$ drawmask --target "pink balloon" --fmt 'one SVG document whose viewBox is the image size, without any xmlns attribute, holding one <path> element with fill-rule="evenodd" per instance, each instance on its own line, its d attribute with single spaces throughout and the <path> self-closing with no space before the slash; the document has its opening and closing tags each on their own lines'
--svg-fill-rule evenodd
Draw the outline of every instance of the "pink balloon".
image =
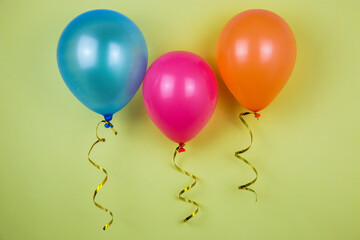
<svg viewBox="0 0 360 240">
<path fill-rule="evenodd" d="M 206 61 L 199 56 L 193 53 L 182 51 L 176 51 L 167 53 L 159 57 L 149 68 L 145 76 L 142 87 L 144 103 L 147 111 L 150 117 L 157 127 L 171 140 L 178 143 L 186 143 L 197 135 L 207 123 L 211 117 L 215 109 L 218 96 L 218 88 L 215 74 Z"/>
</svg>

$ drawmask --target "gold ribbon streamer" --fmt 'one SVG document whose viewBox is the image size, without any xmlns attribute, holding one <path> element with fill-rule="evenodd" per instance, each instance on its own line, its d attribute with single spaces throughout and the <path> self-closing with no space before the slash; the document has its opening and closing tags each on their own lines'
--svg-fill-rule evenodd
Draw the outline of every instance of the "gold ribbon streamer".
<svg viewBox="0 0 360 240">
<path fill-rule="evenodd" d="M 95 145 L 100 142 L 105 142 L 105 138 L 100 138 L 98 135 L 98 128 L 101 123 L 103 123 L 108 124 L 114 133 L 116 135 L 117 135 L 117 131 L 113 128 L 113 125 L 109 122 L 105 120 L 103 120 L 99 122 L 96 127 L 96 135 L 97 139 L 92 145 L 88 153 L 88 159 L 93 166 L 97 168 L 101 171 L 106 175 L 104 179 L 94 192 L 93 199 L 94 204 L 99 208 L 108 213 L 111 215 L 111 221 L 108 222 L 103 228 L 103 230 L 106 230 L 113 222 L 113 214 L 111 211 L 97 203 L 95 200 L 96 195 L 106 182 L 108 178 L 108 176 L 107 171 L 97 164 L 90 159 L 90 154 Z"/>
<path fill-rule="evenodd" d="M 195 186 L 197 182 L 196 176 L 182 169 L 177 165 L 175 160 L 176 158 L 177 153 L 181 153 L 181 152 L 185 151 L 183 147 L 186 145 L 184 144 L 179 144 L 179 145 L 175 150 L 173 157 L 173 162 L 175 167 L 182 173 L 192 178 L 194 181 L 192 184 L 180 191 L 178 196 L 181 201 L 187 202 L 196 206 L 196 210 L 193 212 L 182 221 L 186 222 L 196 215 L 197 214 L 199 210 L 199 206 L 197 202 L 194 201 L 184 197 L 181 195 Z M 180 152 L 179 150 L 180 148 Z"/>
<path fill-rule="evenodd" d="M 235 156 L 244 162 L 252 168 L 256 175 L 255 179 L 245 184 L 238 186 L 238 189 L 242 190 L 246 190 L 254 193 L 255 195 L 256 200 L 255 200 L 257 203 L 257 195 L 256 191 L 249 187 L 250 186 L 256 182 L 258 177 L 258 173 L 255 167 L 247 160 L 241 156 L 239 155 L 249 150 L 252 145 L 253 141 L 253 137 L 252 132 L 247 123 L 244 119 L 243 116 L 250 114 L 254 114 L 255 118 L 257 118 L 257 120 L 260 116 L 261 115 L 255 112 L 244 112 L 239 115 L 239 117 L 241 121 L 248 130 L 250 135 L 251 141 L 248 147 L 242 150 L 235 152 Z"/>
</svg>

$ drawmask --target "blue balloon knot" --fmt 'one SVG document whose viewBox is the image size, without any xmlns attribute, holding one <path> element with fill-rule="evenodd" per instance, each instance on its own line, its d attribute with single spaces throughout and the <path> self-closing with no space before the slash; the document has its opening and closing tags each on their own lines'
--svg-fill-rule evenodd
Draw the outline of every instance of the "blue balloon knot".
<svg viewBox="0 0 360 240">
<path fill-rule="evenodd" d="M 112 120 L 113 116 L 112 114 L 105 114 L 104 117 L 105 120 L 109 122 Z"/>
<path fill-rule="evenodd" d="M 112 119 L 113 115 L 111 114 L 105 114 L 104 117 L 105 121 L 110 122 L 105 124 L 105 128 L 109 128 L 113 125 L 109 124 Z"/>
</svg>

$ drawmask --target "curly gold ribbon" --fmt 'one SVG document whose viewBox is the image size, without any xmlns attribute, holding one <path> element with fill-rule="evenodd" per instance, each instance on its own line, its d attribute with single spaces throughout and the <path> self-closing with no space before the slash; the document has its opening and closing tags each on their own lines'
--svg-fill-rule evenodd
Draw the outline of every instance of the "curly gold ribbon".
<svg viewBox="0 0 360 240">
<path fill-rule="evenodd" d="M 252 145 L 253 141 L 253 137 L 252 132 L 247 123 L 244 119 L 243 116 L 250 114 L 254 114 L 255 118 L 257 118 L 257 120 L 260 116 L 261 115 L 255 112 L 243 112 L 245 113 L 240 113 L 239 117 L 241 121 L 248 130 L 250 135 L 251 141 L 248 147 L 242 150 L 235 152 L 235 156 L 244 162 L 252 168 L 256 175 L 255 179 L 245 184 L 238 186 L 238 189 L 242 190 L 246 190 L 254 193 L 255 195 L 256 200 L 255 200 L 257 203 L 257 195 L 256 191 L 249 187 L 250 186 L 256 182 L 258 177 L 258 173 L 255 167 L 247 160 L 241 156 L 239 155 L 249 150 Z"/>
<path fill-rule="evenodd" d="M 178 196 L 180 200 L 190 203 L 196 206 L 196 210 L 193 212 L 182 221 L 186 222 L 196 215 L 197 214 L 199 210 L 199 206 L 197 202 L 194 201 L 184 197 L 181 195 L 195 186 L 197 182 L 196 181 L 196 176 L 182 169 L 177 165 L 175 160 L 176 158 L 177 153 L 180 153 L 185 151 L 184 146 L 186 145 L 184 144 L 179 144 L 179 145 L 175 150 L 173 157 L 173 162 L 175 167 L 182 173 L 194 179 L 194 181 L 192 184 L 180 191 Z"/>
<path fill-rule="evenodd" d="M 98 128 L 101 123 L 109 124 L 107 125 L 111 128 L 115 135 L 117 135 L 117 131 L 113 128 L 113 125 L 109 122 L 105 120 L 103 120 L 99 122 L 96 127 L 96 135 L 97 139 L 92 145 L 88 153 L 88 159 L 92 165 L 100 170 L 105 173 L 106 177 L 104 179 L 94 192 L 93 199 L 94 204 L 99 208 L 108 213 L 111 215 L 111 221 L 108 222 L 103 228 L 103 230 L 106 230 L 113 222 L 113 214 L 111 211 L 97 203 L 95 200 L 96 195 L 106 182 L 108 178 L 108 176 L 107 171 L 94 162 L 90 159 L 90 154 L 93 148 L 97 143 L 101 142 L 105 142 L 105 138 L 100 138 L 98 135 Z"/>
</svg>

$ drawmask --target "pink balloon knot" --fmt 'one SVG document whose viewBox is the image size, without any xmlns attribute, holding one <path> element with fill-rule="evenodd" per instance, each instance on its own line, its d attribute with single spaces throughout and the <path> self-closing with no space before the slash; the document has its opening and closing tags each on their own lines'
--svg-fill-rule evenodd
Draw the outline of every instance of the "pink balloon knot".
<svg viewBox="0 0 360 240">
<path fill-rule="evenodd" d="M 185 152 L 184 146 L 186 145 L 183 143 L 179 143 L 179 147 L 180 147 L 178 151 L 180 153 Z"/>
<path fill-rule="evenodd" d="M 185 150 L 182 146 L 181 148 L 179 148 L 178 152 L 180 153 L 185 152 Z"/>
</svg>

